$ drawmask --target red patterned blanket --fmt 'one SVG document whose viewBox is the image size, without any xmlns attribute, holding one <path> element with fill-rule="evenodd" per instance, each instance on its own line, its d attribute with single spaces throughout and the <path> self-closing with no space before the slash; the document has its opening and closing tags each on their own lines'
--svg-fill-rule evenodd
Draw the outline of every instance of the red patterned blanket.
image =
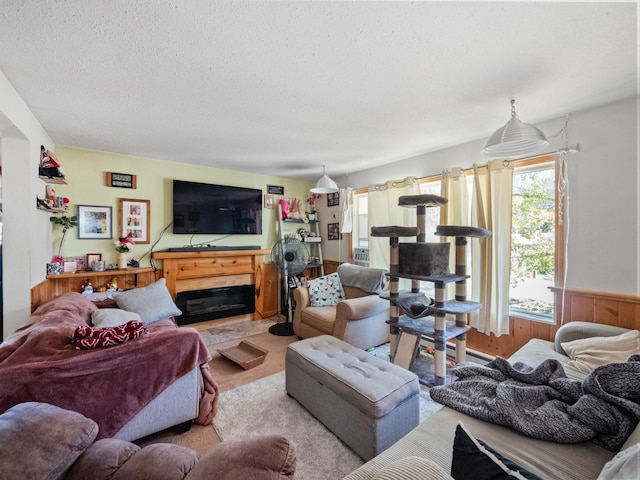
<svg viewBox="0 0 640 480">
<path fill-rule="evenodd" d="M 191 328 L 178 327 L 169 319 L 147 325 L 148 333 L 111 347 L 80 350 L 71 345 L 78 326 L 88 326 L 91 313 L 98 307 L 78 293 L 67 293 L 41 305 L 32 315 L 29 324 L 19 329 L 0 345 L 0 413 L 19 403 L 30 401 L 44 402 L 81 413 L 97 422 L 100 428 L 98 438 L 110 437 L 116 433 L 143 408 L 174 381 L 200 364 L 203 378 L 201 387 L 202 395 L 198 423 L 206 424 L 211 422 L 217 411 L 217 386 L 207 367 L 210 355 L 198 332 Z"/>
</svg>

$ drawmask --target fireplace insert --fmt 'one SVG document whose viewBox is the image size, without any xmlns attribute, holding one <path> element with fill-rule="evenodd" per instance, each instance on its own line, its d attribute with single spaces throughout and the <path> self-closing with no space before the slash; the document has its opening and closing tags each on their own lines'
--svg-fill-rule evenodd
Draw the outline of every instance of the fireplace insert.
<svg viewBox="0 0 640 480">
<path fill-rule="evenodd" d="M 255 310 L 255 285 L 241 285 L 183 292 L 178 293 L 176 297 L 176 304 L 183 314 L 176 318 L 178 325 L 182 325 L 230 317 L 249 313 L 253 314 Z"/>
</svg>

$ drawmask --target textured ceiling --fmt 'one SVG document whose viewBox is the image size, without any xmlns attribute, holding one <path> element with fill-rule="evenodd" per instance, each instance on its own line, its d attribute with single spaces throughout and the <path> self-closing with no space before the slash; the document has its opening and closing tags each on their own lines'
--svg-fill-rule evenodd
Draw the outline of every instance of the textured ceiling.
<svg viewBox="0 0 640 480">
<path fill-rule="evenodd" d="M 521 121 L 535 123 L 638 94 L 637 3 L 515 2 L 231 2 L 204 0 L 174 1 L 0 0 L 0 68 L 57 144 L 298 178 L 315 179 L 325 164 L 329 175 L 341 175 L 487 136 L 509 119 L 509 100 L 514 97 Z"/>
</svg>

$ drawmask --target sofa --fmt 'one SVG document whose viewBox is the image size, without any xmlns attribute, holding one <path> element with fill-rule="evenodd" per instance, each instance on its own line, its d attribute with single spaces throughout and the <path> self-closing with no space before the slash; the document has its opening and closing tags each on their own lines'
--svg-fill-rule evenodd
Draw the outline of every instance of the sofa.
<svg viewBox="0 0 640 480">
<path fill-rule="evenodd" d="M 26 402 L 15 406 L 0 415 L 0 480 L 31 479 L 100 480 L 137 479 L 160 480 L 234 480 L 239 479 L 281 480 L 293 478 L 296 465 L 295 447 L 284 437 L 276 435 L 253 436 L 244 440 L 219 443 L 200 458 L 195 451 L 178 445 L 159 443 L 141 448 L 133 443 L 111 438 L 95 439 L 98 433 L 97 423 L 78 413 L 44 403 Z"/>
<path fill-rule="evenodd" d="M 172 317 L 180 314 L 167 289 L 164 278 L 148 286 L 117 293 L 114 299 L 116 308 L 99 308 L 87 296 L 72 292 L 58 296 L 38 306 L 26 323 L 0 345 L 0 414 L 20 402 L 42 402 L 78 412 L 99 424 L 98 438 L 114 438 L 131 441 L 174 426 L 186 429 L 191 423 L 210 424 L 217 410 L 217 385 L 208 369 L 209 352 L 196 329 L 176 326 Z M 73 347 L 78 332 L 84 330 L 91 334 L 109 332 L 134 324 L 145 333 L 136 338 L 127 339 L 118 333 L 108 340 L 120 339 L 122 343 L 101 345 L 98 340 L 84 348 Z"/>
<path fill-rule="evenodd" d="M 345 263 L 340 265 L 335 273 L 310 280 L 308 287 L 297 287 L 293 293 L 295 305 L 293 320 L 293 328 L 295 335 L 302 339 L 322 335 L 331 335 L 358 348 L 366 349 L 386 343 L 389 339 L 389 328 L 388 324 L 390 304 L 388 300 L 382 299 L 379 295 L 387 285 L 386 270 L 383 270 Z"/>
<path fill-rule="evenodd" d="M 624 368 L 630 366 L 635 374 L 615 387 L 630 392 L 622 401 L 634 413 L 627 416 L 630 434 L 617 450 L 612 451 L 591 441 L 563 443 L 535 438 L 520 433 L 514 428 L 483 420 L 446 406 L 428 418 L 394 445 L 347 476 L 344 480 L 387 479 L 468 479 L 481 480 L 485 478 L 602 479 L 640 479 L 640 428 L 637 424 L 640 410 L 640 377 L 637 373 L 640 366 L 640 357 L 628 355 L 640 353 L 639 331 L 585 322 L 570 322 L 559 329 L 553 342 L 534 338 L 507 360 L 510 368 L 530 374 L 541 370 L 544 366 L 560 365 L 566 374 L 566 379 L 556 373 L 554 377 L 560 385 L 570 386 L 592 378 L 599 379 L 600 372 L 609 372 L 608 368 Z M 446 394 L 458 392 L 451 387 L 476 377 L 459 378 L 449 386 L 431 388 L 433 398 L 449 398 Z M 485 367 L 471 366 L 467 361 L 460 372 Z M 523 412 L 535 416 L 538 410 L 521 408 Z M 490 398 L 476 398 L 477 403 L 490 402 Z M 591 420 L 595 422 L 602 419 L 594 411 Z M 608 425 L 613 435 L 622 429 Z M 556 435 L 568 434 L 564 428 L 559 428 Z"/>
</svg>

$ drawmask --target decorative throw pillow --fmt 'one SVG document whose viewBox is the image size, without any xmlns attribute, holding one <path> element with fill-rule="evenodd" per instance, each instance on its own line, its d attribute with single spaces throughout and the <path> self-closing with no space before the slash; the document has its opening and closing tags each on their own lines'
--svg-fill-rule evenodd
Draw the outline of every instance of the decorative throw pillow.
<svg viewBox="0 0 640 480">
<path fill-rule="evenodd" d="M 174 303 L 166 286 L 166 280 L 162 278 L 148 286 L 129 290 L 117 293 L 114 296 L 119 308 L 139 314 L 143 323 L 148 324 L 164 319 L 183 314 Z"/>
<path fill-rule="evenodd" d="M 114 327 L 94 328 L 87 326 L 78 326 L 75 330 L 72 341 L 72 345 L 77 349 L 83 349 L 104 348 L 114 346 L 137 338 L 147 333 L 147 328 L 142 322 L 133 320 L 121 325 Z"/>
<path fill-rule="evenodd" d="M 340 301 L 344 300 L 345 296 L 341 282 L 337 273 L 331 274 L 314 279 L 309 282 L 309 296 L 311 306 L 320 306 L 337 305 Z"/>
<path fill-rule="evenodd" d="M 638 330 L 632 330 L 623 334 L 609 337 L 593 337 L 575 340 L 561 343 L 562 347 L 571 359 L 568 364 L 585 373 L 589 373 L 598 366 L 609 363 L 621 363 L 626 362 L 631 355 L 640 353 L 640 338 Z"/>
<path fill-rule="evenodd" d="M 113 327 L 122 325 L 132 320 L 142 321 L 140 316 L 136 313 L 114 308 L 108 308 L 104 309 L 99 309 L 91 313 L 92 324 L 96 327 Z"/>
<path fill-rule="evenodd" d="M 459 423 L 456 428 L 454 440 L 451 476 L 456 480 L 487 480 L 499 478 L 507 478 L 541 480 L 537 476 L 519 466 L 512 461 L 500 455 L 481 441 L 474 438 L 466 429 L 463 424 Z"/>
<path fill-rule="evenodd" d="M 50 404 L 34 402 L 26 402 L 17 405 L 4 412 L 0 418 L 0 477 L 10 479 L 26 478 L 55 480 L 64 478 L 66 472 L 75 461 L 92 443 L 98 433 L 98 425 L 92 420 L 76 412 L 66 410 Z"/>
<path fill-rule="evenodd" d="M 636 443 L 636 444 L 619 452 L 615 457 L 605 464 L 598 477 L 597 480 L 610 480 L 631 479 L 638 478 L 640 471 L 640 443 Z"/>
</svg>

